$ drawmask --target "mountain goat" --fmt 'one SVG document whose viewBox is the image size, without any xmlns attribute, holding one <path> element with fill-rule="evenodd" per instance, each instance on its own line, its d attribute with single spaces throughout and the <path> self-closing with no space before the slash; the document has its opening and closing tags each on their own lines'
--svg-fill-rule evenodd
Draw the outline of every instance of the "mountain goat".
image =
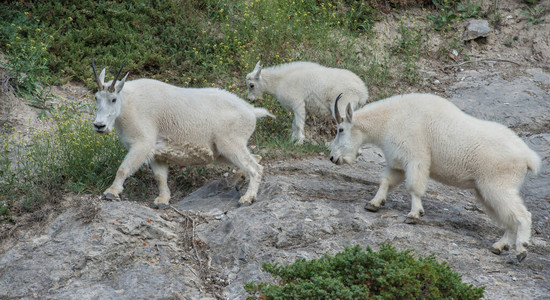
<svg viewBox="0 0 550 300">
<path fill-rule="evenodd" d="M 292 139 L 301 144 L 305 140 L 304 129 L 306 113 L 323 117 L 329 117 L 334 115 L 334 100 L 339 93 L 346 95 L 340 101 L 341 110 L 345 108 L 349 102 L 354 110 L 364 105 L 368 98 L 368 90 L 364 83 L 359 77 L 349 70 L 325 67 L 316 63 L 308 62 L 293 62 L 263 69 L 259 60 L 253 71 L 246 76 L 246 82 L 248 90 L 248 100 L 262 99 L 264 93 L 274 96 L 285 109 L 293 111 L 294 117 L 292 127 Z"/>
<path fill-rule="evenodd" d="M 513 245 L 516 251 L 517 258 L 520 262 L 526 257 L 531 228 L 531 215 L 527 210 L 520 195 L 520 188 L 528 170 L 536 174 L 540 166 L 540 157 L 532 150 L 511 130 L 500 124 L 475 118 L 464 113 L 450 102 L 436 95 L 424 94 L 410 94 L 395 96 L 372 103 L 354 112 L 349 105 L 346 109 L 346 121 L 341 118 L 337 104 L 334 112 L 338 123 L 338 132 L 331 146 L 330 160 L 336 164 L 351 163 L 356 160 L 360 146 L 364 144 L 373 144 L 381 149 L 388 164 L 382 175 L 379 189 L 374 197 L 366 206 L 367 210 L 375 212 L 384 204 L 388 190 L 404 181 L 411 198 L 411 210 L 406 219 L 406 223 L 416 223 L 424 213 L 421 198 L 425 192 L 429 177 L 446 184 L 475 190 L 478 199 L 489 216 L 505 229 L 504 237 L 492 245 L 491 251 L 497 254 Z"/>
<path fill-rule="evenodd" d="M 92 59 L 92 66 L 99 91 L 95 95 L 97 103 L 97 111 L 93 128 L 99 133 L 109 132 L 114 128 L 128 152 L 118 170 L 114 182 L 103 194 L 103 198 L 116 199 L 122 191 L 125 179 L 130 176 L 145 162 L 149 162 L 159 186 L 159 196 L 153 201 L 156 206 L 169 205 L 170 193 L 167 183 L 169 165 L 173 164 L 182 166 L 201 165 L 208 164 L 216 160 L 232 163 L 246 173 L 250 179 L 248 190 L 240 199 L 239 203 L 252 203 L 257 193 L 263 169 L 247 149 L 247 142 L 255 128 L 257 118 L 268 116 L 275 117 L 263 108 L 256 108 L 233 94 L 224 90 L 209 88 L 200 89 L 176 87 L 153 79 L 139 79 L 126 82 L 129 73 L 120 81 L 116 82 L 122 67 L 113 81 L 105 83 L 105 68 L 98 77 Z"/>
</svg>

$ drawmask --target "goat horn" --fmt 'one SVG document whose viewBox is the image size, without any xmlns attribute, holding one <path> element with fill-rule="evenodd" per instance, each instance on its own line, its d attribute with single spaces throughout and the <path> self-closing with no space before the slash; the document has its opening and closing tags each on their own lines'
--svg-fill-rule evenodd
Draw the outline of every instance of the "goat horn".
<svg viewBox="0 0 550 300">
<path fill-rule="evenodd" d="M 94 75 L 96 82 L 98 85 L 98 87 L 100 91 L 103 90 L 103 85 L 101 81 L 99 79 L 97 75 L 94 61 L 94 57 L 92 57 L 92 67 Z"/>
<path fill-rule="evenodd" d="M 335 103 L 334 111 L 336 120 L 338 124 L 342 123 L 343 121 L 343 120 L 339 112 L 338 107 L 338 102 L 341 98 L 342 94 L 341 92 L 337 97 Z"/>
<path fill-rule="evenodd" d="M 118 78 L 125 64 L 125 63 L 124 61 L 121 67 L 115 77 L 110 87 L 109 88 L 109 89 L 112 93 L 114 90 L 115 85 Z"/>
</svg>

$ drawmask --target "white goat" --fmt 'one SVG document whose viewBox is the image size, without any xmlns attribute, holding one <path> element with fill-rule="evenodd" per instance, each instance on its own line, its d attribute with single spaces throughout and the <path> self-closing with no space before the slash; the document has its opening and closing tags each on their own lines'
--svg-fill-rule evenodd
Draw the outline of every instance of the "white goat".
<svg viewBox="0 0 550 300">
<path fill-rule="evenodd" d="M 528 170 L 536 174 L 540 166 L 540 158 L 511 130 L 500 124 L 475 118 L 464 113 L 450 102 L 438 96 L 426 94 L 410 94 L 395 96 L 372 103 L 355 112 L 348 106 L 346 110 L 347 117 L 345 121 L 341 118 L 336 104 L 335 113 L 338 124 L 338 132 L 331 146 L 330 160 L 336 164 L 351 163 L 356 160 L 360 146 L 364 144 L 372 144 L 382 149 L 388 165 L 382 175 L 379 189 L 374 198 L 364 207 L 370 211 L 377 211 L 385 202 L 388 190 L 404 181 L 411 198 L 411 210 L 406 219 L 407 223 L 416 223 L 423 214 L 421 198 L 425 192 L 429 177 L 446 184 L 475 190 L 479 201 L 488 215 L 505 228 L 504 236 L 492 246 L 491 251 L 497 254 L 514 244 L 518 260 L 522 261 L 527 255 L 526 247 L 530 239 L 531 215 L 527 210 L 519 193 L 522 184 Z"/>
<path fill-rule="evenodd" d="M 95 95 L 97 103 L 97 111 L 94 127 L 99 134 L 109 132 L 114 128 L 128 152 L 117 172 L 114 182 L 103 194 L 104 198 L 117 199 L 122 191 L 125 179 L 130 176 L 145 162 L 149 162 L 159 186 L 159 195 L 154 201 L 155 206 L 169 205 L 170 193 L 167 183 L 169 165 L 174 164 L 183 166 L 202 165 L 218 160 L 232 163 L 246 173 L 250 179 L 249 187 L 246 193 L 240 198 L 239 203 L 252 203 L 257 193 L 263 169 L 247 149 L 247 142 L 255 128 L 257 118 L 268 116 L 274 117 L 266 109 L 254 107 L 230 92 L 213 88 L 198 89 L 176 87 L 153 79 L 140 79 L 126 82 L 127 74 L 122 80 L 117 82 L 120 71 L 112 82 L 104 83 L 105 68 L 98 77 L 92 59 L 92 66 L 99 90 Z"/>
<path fill-rule="evenodd" d="M 248 89 L 248 100 L 262 99 L 264 93 L 274 96 L 286 110 L 293 110 L 294 116 L 292 127 L 292 139 L 301 144 L 305 140 L 304 129 L 306 113 L 322 117 L 334 116 L 334 100 L 339 93 L 346 95 L 340 101 L 341 110 L 345 108 L 349 102 L 354 110 L 364 105 L 368 98 L 368 90 L 363 81 L 355 74 L 349 70 L 325 67 L 313 62 L 293 62 L 263 69 L 259 60 L 253 71 L 246 76 L 246 82 Z"/>
</svg>

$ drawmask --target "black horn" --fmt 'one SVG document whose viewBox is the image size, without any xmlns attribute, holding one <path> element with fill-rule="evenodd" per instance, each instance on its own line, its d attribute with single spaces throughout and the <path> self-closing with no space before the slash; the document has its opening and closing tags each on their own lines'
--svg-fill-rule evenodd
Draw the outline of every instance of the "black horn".
<svg viewBox="0 0 550 300">
<path fill-rule="evenodd" d="M 335 101 L 335 103 L 334 112 L 337 123 L 339 124 L 343 122 L 343 120 L 339 112 L 338 106 L 338 102 L 341 98 L 342 94 L 341 92 L 337 97 Z"/>
<path fill-rule="evenodd" d="M 114 92 L 114 88 L 117 80 L 125 64 L 125 63 L 124 61 L 121 67 L 115 77 L 113 81 L 108 90 L 112 92 Z"/>
<path fill-rule="evenodd" d="M 94 57 L 92 57 L 92 67 L 94 75 L 96 82 L 98 85 L 98 87 L 100 91 L 103 90 L 103 85 L 101 81 L 99 79 L 97 75 L 94 61 Z"/>
</svg>

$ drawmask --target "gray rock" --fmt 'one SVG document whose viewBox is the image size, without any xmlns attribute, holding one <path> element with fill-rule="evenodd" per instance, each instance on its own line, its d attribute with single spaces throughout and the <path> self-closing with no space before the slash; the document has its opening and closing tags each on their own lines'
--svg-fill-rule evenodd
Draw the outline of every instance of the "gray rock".
<svg viewBox="0 0 550 300">
<path fill-rule="evenodd" d="M 365 202 L 374 196 L 379 176 L 385 165 L 378 149 L 365 146 L 356 165 L 335 166 L 326 158 L 297 161 L 283 161 L 266 166 L 257 201 L 249 206 L 238 206 L 240 192 L 230 185 L 230 178 L 215 180 L 164 210 L 155 210 L 136 202 L 99 202 L 101 210 L 90 223 L 78 219 L 79 208 L 72 208 L 62 214 L 36 236 L 24 237 L 12 247 L 0 255 L 0 299 L 216 299 L 245 299 L 247 294 L 242 285 L 247 282 L 272 281 L 271 276 L 260 269 L 263 262 L 290 264 L 298 258 L 312 259 L 341 251 L 347 246 L 359 245 L 377 250 L 382 242 L 391 242 L 398 250 L 413 249 L 418 256 L 434 255 L 438 261 L 447 261 L 452 270 L 461 274 L 464 281 L 476 285 L 486 285 L 486 299 L 546 299 L 550 293 L 550 243 L 550 134 L 548 128 L 550 121 L 549 90 L 550 74 L 539 69 L 532 69 L 526 75 L 507 80 L 495 73 L 470 71 L 463 72 L 459 81 L 447 89 L 451 101 L 465 111 L 477 117 L 497 121 L 511 127 L 544 159 L 540 176 L 527 175 L 522 192 L 525 202 L 533 216 L 533 235 L 527 258 L 519 265 L 514 254 L 505 251 L 498 256 L 491 253 L 488 248 L 504 233 L 475 203 L 475 196 L 470 192 L 431 181 L 423 201 L 425 214 L 416 225 L 404 224 L 405 218 L 410 208 L 409 197 L 403 185 L 390 192 L 387 202 L 377 213 L 364 210 Z"/>
<path fill-rule="evenodd" d="M 487 37 L 491 31 L 488 21 L 484 20 L 470 20 L 467 24 L 464 31 L 462 39 L 465 41 L 467 41 L 475 39 L 482 37 Z"/>
</svg>

